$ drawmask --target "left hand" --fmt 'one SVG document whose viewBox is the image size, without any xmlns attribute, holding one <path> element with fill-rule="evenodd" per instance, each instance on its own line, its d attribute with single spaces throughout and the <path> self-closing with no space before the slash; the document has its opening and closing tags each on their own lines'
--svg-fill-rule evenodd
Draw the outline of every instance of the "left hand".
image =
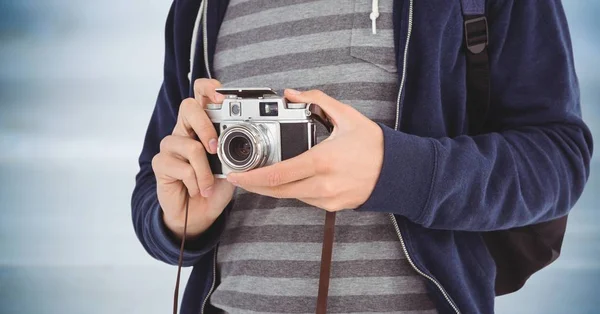
<svg viewBox="0 0 600 314">
<path fill-rule="evenodd" d="M 328 211 L 338 211 L 344 209 L 354 209 L 366 202 L 372 192 L 379 177 L 383 160 L 383 134 L 381 128 L 375 123 L 350 106 L 342 103 L 317 90 L 302 92 L 287 89 L 284 96 L 291 102 L 316 103 L 326 112 L 335 129 L 328 138 L 304 153 L 276 164 L 242 173 L 230 173 L 226 180 L 248 191 L 277 198 L 294 198 Z"/>
</svg>

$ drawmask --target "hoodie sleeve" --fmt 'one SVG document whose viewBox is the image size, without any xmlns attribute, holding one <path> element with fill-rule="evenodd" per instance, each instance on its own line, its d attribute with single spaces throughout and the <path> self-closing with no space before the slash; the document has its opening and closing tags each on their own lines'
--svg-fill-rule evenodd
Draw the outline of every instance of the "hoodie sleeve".
<svg viewBox="0 0 600 314">
<path fill-rule="evenodd" d="M 152 158 L 159 152 L 160 142 L 163 138 L 172 132 L 176 122 L 179 104 L 187 95 L 188 79 L 184 76 L 178 76 L 176 72 L 177 65 L 175 52 L 174 37 L 175 29 L 174 20 L 176 1 L 172 6 L 167 19 L 165 35 L 165 48 L 164 79 L 147 131 L 142 151 L 139 160 L 140 170 L 136 177 L 136 183 L 132 198 L 132 218 L 135 232 L 146 251 L 153 257 L 166 263 L 176 265 L 178 261 L 180 242 L 175 239 L 164 223 L 162 216 L 162 210 L 158 201 L 155 176 L 151 164 Z M 187 240 L 184 255 L 184 266 L 190 266 L 214 248 L 224 227 L 225 214 L 231 205 L 230 204 L 212 226 L 199 237 Z M 182 89 L 181 86 L 187 87 Z"/>
<path fill-rule="evenodd" d="M 384 159 L 380 177 L 370 198 L 358 210 L 389 212 L 407 217 L 411 221 L 429 228 L 453 230 L 482 231 L 505 229 L 537 223 L 566 215 L 580 196 L 588 177 L 592 148 L 591 134 L 581 118 L 578 84 L 574 68 L 572 51 L 566 18 L 560 1 L 515 1 L 497 3 L 489 15 L 491 36 L 490 55 L 492 99 L 488 120 L 497 132 L 474 136 L 460 136 L 453 138 L 429 138 L 406 134 L 383 126 L 384 140 Z"/>
</svg>

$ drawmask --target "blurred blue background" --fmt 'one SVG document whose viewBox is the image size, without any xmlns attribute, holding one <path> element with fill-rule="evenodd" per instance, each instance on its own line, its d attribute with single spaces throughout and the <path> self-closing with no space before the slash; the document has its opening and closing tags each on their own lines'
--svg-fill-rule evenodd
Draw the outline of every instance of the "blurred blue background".
<svg viewBox="0 0 600 314">
<path fill-rule="evenodd" d="M 0 0 L 0 313 L 166 313 L 170 311 L 175 268 L 156 262 L 145 253 L 132 232 L 129 202 L 137 166 L 136 160 L 161 80 L 164 23 L 170 4 L 169 0 L 86 1 L 49 0 Z M 592 166 L 592 173 L 587 189 L 571 215 L 562 256 L 557 262 L 532 278 L 520 292 L 497 299 L 497 313 L 600 313 L 600 154 L 596 153 Z M 564 0 L 564 4 L 570 24 L 582 94 L 582 104 L 585 119 L 593 131 L 596 141 L 600 141 L 600 18 L 600 0 Z"/>
</svg>

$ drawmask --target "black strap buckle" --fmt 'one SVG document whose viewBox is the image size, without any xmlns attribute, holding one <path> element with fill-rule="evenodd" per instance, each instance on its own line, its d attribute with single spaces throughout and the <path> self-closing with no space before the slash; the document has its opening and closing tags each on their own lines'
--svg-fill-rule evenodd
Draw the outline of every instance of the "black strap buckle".
<svg viewBox="0 0 600 314">
<path fill-rule="evenodd" d="M 488 44 L 488 27 L 487 20 L 485 16 L 475 17 L 477 18 L 466 19 L 464 23 L 465 34 L 465 38 L 466 46 L 469 51 L 474 54 L 479 54 L 485 49 Z"/>
</svg>

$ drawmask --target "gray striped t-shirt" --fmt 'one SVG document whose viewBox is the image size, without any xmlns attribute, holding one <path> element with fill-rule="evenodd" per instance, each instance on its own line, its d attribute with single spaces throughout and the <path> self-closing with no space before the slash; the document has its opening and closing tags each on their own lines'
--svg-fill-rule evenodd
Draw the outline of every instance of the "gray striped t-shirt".
<svg viewBox="0 0 600 314">
<path fill-rule="evenodd" d="M 394 126 L 397 78 L 393 40 L 392 0 L 380 1 L 376 35 L 371 32 L 371 0 L 231 0 L 219 33 L 214 63 L 215 77 L 227 87 L 270 87 L 280 92 L 285 88 L 319 89 L 339 100 L 354 107 L 372 120 Z M 217 266 L 220 282 L 210 297 L 210 305 L 229 313 L 315 313 L 325 211 L 295 200 L 276 199 L 237 190 L 234 204 L 218 249 Z M 329 313 L 437 313 L 426 291 L 424 281 L 411 267 L 406 259 L 389 215 L 346 210 L 338 213 L 337 220 L 328 306 Z"/>
</svg>

